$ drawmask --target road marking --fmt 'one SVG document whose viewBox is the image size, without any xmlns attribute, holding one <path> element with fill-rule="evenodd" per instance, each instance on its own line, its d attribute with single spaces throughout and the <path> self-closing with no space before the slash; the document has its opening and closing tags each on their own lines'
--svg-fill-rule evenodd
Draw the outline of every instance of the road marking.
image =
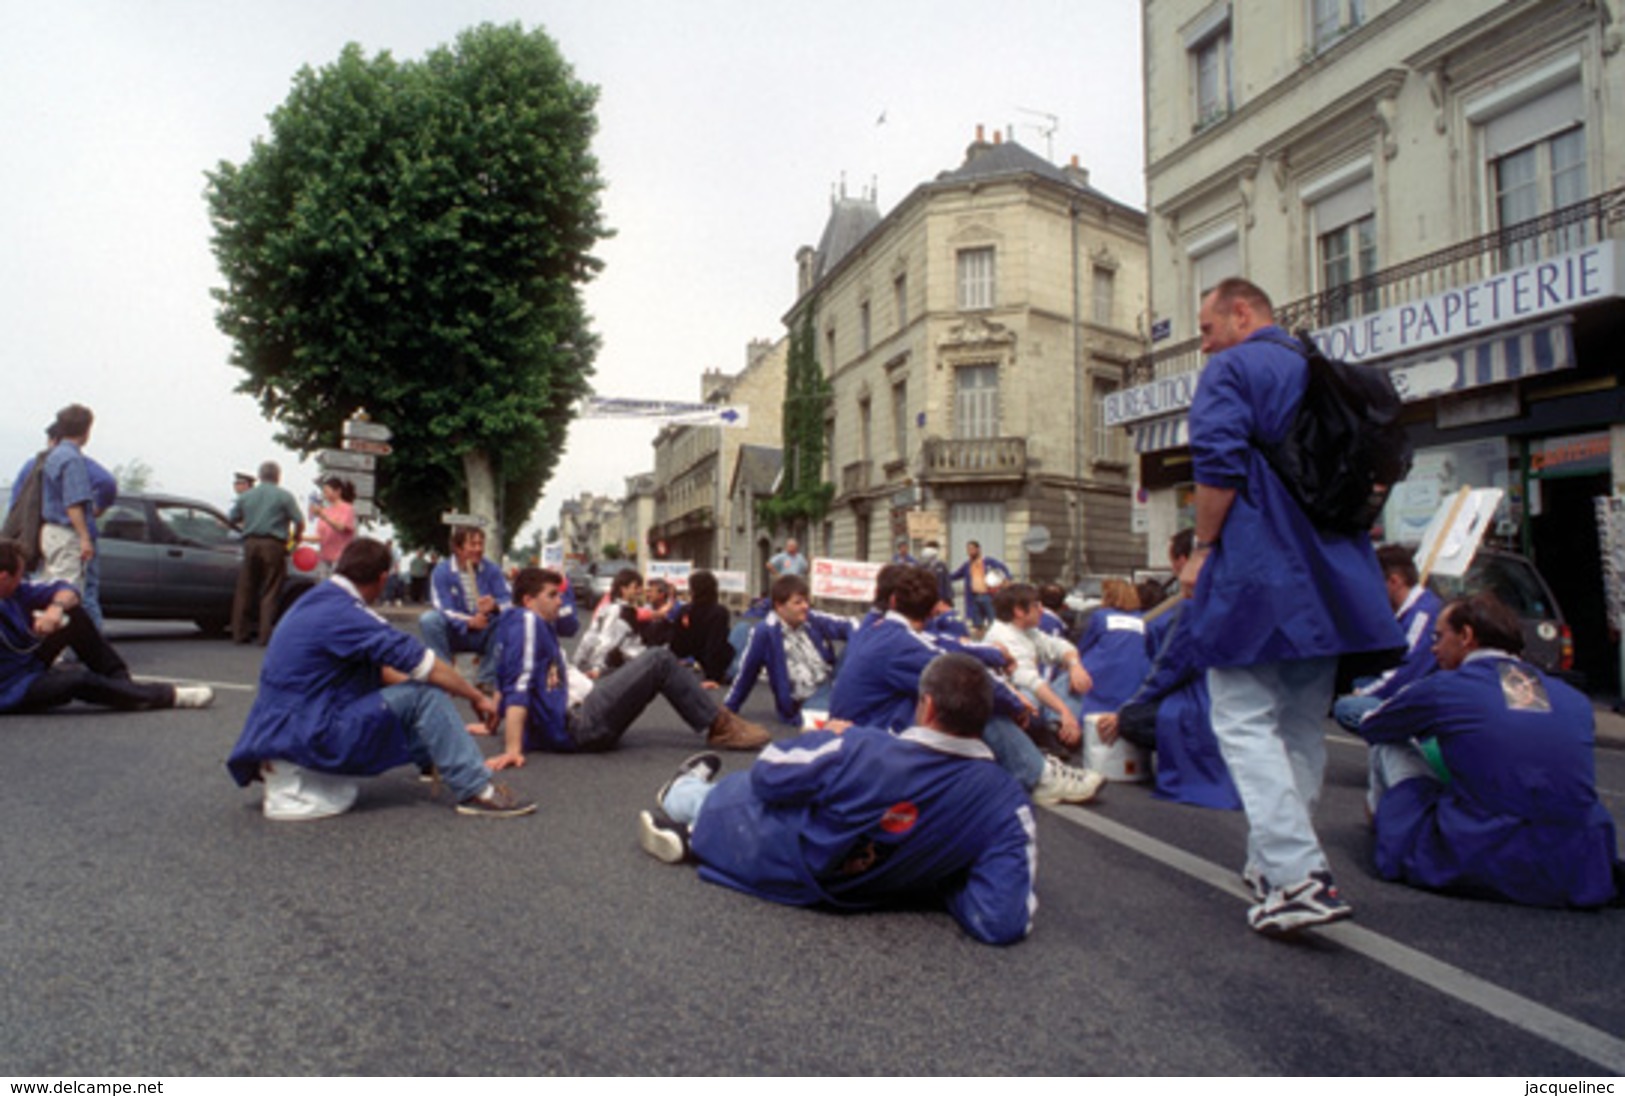
<svg viewBox="0 0 1625 1096">
<path fill-rule="evenodd" d="M 1615 1073 L 1625 1072 L 1625 1041 L 1369 929 L 1345 922 L 1313 930 L 1319 935 L 1388 968 L 1587 1059 Z M 1080 807 L 1051 807 L 1051 813 L 1224 892 L 1251 902 L 1252 897 L 1237 873 L 1122 824 L 1110 821 Z"/>
<path fill-rule="evenodd" d="M 193 678 L 175 678 L 142 674 L 139 680 L 173 684 L 196 685 L 204 685 L 217 690 L 225 690 L 251 692 L 256 691 L 258 685 L 227 682 L 203 681 Z"/>
</svg>

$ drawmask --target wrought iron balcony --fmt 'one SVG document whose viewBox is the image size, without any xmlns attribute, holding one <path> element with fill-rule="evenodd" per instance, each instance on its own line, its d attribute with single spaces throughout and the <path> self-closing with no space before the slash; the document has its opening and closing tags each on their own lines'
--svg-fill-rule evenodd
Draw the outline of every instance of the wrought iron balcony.
<svg viewBox="0 0 1625 1096">
<path fill-rule="evenodd" d="M 978 439 L 925 438 L 922 445 L 922 479 L 930 483 L 1022 480 L 1027 475 L 1027 450 L 1025 437 L 997 437 Z"/>
<path fill-rule="evenodd" d="M 1288 331 L 1317 330 L 1362 315 L 1417 300 L 1489 278 L 1496 274 L 1625 234 L 1625 186 L 1563 208 L 1375 272 L 1371 274 L 1276 307 L 1276 322 Z M 1200 338 L 1193 338 L 1155 350 L 1130 365 L 1129 385 L 1138 385 L 1201 368 Z"/>
</svg>

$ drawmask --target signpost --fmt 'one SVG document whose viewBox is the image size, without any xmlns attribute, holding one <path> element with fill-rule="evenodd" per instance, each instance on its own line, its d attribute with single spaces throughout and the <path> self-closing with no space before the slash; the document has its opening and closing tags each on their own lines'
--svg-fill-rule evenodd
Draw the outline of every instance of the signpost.
<svg viewBox="0 0 1625 1096">
<path fill-rule="evenodd" d="M 323 475 L 336 475 L 348 481 L 354 489 L 353 511 L 358 519 L 373 520 L 379 516 L 374 500 L 376 492 L 376 458 L 392 453 L 388 441 L 392 435 L 388 427 L 359 417 L 353 417 L 343 422 L 341 448 L 322 450 L 317 457 L 317 464 Z"/>
</svg>

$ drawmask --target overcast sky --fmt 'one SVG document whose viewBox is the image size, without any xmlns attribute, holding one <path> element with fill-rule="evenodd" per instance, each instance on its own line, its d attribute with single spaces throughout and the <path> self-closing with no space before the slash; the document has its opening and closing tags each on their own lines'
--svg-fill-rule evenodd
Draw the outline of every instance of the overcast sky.
<svg viewBox="0 0 1625 1096">
<path fill-rule="evenodd" d="M 597 252 L 608 266 L 585 294 L 603 344 L 593 385 L 601 395 L 697 399 L 702 369 L 742 369 L 747 340 L 778 337 L 794 292 L 794 250 L 819 239 L 832 189 L 844 175 L 852 193 L 876 180 L 883 214 L 936 172 L 957 167 L 978 123 L 1012 130 L 1021 144 L 1047 155 L 1046 114 L 1057 116 L 1054 160 L 1077 154 L 1099 189 L 1134 206 L 1143 206 L 1138 0 L 881 0 L 784 3 L 779 0 L 358 0 L 211 0 L 0 0 L 0 372 L 0 482 L 38 446 L 57 407 L 79 400 L 98 413 L 90 452 L 109 467 L 140 458 L 167 491 L 224 502 L 232 473 L 272 456 L 292 466 L 252 399 L 238 393 L 227 340 L 214 328 L 210 288 L 220 284 L 210 248 L 203 173 L 221 161 L 242 162 L 301 65 L 326 66 L 348 42 L 410 60 L 482 21 L 544 27 L 582 78 L 601 88 L 597 153 L 606 182 L 605 221 L 619 233 Z M 560 500 L 586 490 L 620 496 L 625 476 L 652 468 L 652 428 L 579 422 L 533 525 L 553 525 Z M 313 466 L 284 477 L 303 493 Z"/>
</svg>

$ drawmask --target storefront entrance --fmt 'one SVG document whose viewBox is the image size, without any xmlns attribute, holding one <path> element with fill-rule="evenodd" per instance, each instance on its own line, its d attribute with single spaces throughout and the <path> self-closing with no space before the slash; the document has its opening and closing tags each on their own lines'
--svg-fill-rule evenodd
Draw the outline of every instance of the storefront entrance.
<svg viewBox="0 0 1625 1096">
<path fill-rule="evenodd" d="M 1575 669 L 1584 674 L 1588 692 L 1619 693 L 1619 641 L 1610 638 L 1607 627 L 1601 553 L 1593 498 L 1611 494 L 1611 477 L 1605 470 L 1578 474 L 1547 475 L 1529 486 L 1541 494 L 1538 512 L 1529 522 L 1529 551 L 1560 605 L 1572 630 L 1575 648 Z"/>
</svg>

